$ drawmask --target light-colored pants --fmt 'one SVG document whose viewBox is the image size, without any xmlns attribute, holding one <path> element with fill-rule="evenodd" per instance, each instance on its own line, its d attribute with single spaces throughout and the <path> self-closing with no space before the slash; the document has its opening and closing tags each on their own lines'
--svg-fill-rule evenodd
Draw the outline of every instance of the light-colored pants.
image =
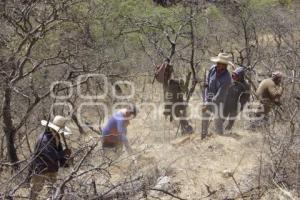
<svg viewBox="0 0 300 200">
<path fill-rule="evenodd" d="M 273 103 L 269 101 L 265 100 L 264 101 L 260 101 L 259 109 L 260 107 L 260 109 L 263 108 L 263 111 L 259 111 L 258 108 L 255 112 L 258 117 L 259 116 L 264 115 L 262 116 L 267 117 L 270 112 L 271 111 L 273 107 Z"/>
<path fill-rule="evenodd" d="M 57 172 L 44 172 L 46 173 L 38 174 L 34 174 L 31 179 L 31 186 L 30 199 L 32 200 L 36 200 L 41 190 L 43 189 L 44 185 L 46 185 L 47 193 L 47 198 L 49 198 L 52 194 L 53 185 L 56 181 L 57 176 Z"/>
</svg>

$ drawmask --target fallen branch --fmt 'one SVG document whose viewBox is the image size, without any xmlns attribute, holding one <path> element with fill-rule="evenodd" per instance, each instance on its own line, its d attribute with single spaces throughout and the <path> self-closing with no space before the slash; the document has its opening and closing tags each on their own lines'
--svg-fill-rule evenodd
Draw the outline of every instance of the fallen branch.
<svg viewBox="0 0 300 200">
<path fill-rule="evenodd" d="M 170 196 L 177 199 L 182 200 L 188 200 L 183 198 L 182 198 L 175 195 L 165 190 L 153 188 L 150 188 L 150 190 L 157 191 L 161 192 Z"/>
</svg>

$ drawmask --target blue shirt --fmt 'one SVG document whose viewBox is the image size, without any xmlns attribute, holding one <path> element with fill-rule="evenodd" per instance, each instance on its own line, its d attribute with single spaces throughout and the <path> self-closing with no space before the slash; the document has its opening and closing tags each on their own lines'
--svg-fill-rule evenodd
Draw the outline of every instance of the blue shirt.
<svg viewBox="0 0 300 200">
<path fill-rule="evenodd" d="M 103 136 L 110 136 L 114 134 L 116 134 L 118 135 L 120 140 L 123 142 L 127 141 L 127 137 L 126 135 L 127 131 L 126 124 L 126 120 L 123 113 L 121 111 L 117 111 L 119 112 L 114 113 L 112 117 L 110 118 L 105 126 L 102 130 Z"/>
<path fill-rule="evenodd" d="M 210 69 L 207 78 L 208 87 L 205 90 L 205 102 L 213 102 L 218 104 L 222 102 L 224 103 L 227 95 L 228 89 L 231 83 L 231 76 L 227 69 L 217 76 L 217 69 L 216 65 L 213 65 Z"/>
</svg>

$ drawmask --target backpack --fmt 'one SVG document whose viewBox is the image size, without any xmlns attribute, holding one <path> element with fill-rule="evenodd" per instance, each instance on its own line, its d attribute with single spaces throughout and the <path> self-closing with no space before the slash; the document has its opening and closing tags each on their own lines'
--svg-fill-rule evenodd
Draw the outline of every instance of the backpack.
<svg viewBox="0 0 300 200">
<path fill-rule="evenodd" d="M 159 66 L 156 67 L 155 72 L 155 78 L 158 82 L 163 84 L 166 81 L 164 80 L 169 78 L 167 76 L 171 77 L 170 76 L 173 71 L 173 67 L 166 62 L 165 62 Z"/>
</svg>

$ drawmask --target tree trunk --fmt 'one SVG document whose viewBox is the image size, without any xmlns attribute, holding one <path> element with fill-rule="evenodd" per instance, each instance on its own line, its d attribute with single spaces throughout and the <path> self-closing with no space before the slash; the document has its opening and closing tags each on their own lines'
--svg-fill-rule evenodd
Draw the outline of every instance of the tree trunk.
<svg viewBox="0 0 300 200">
<path fill-rule="evenodd" d="M 2 109 L 3 123 L 3 130 L 5 134 L 7 147 L 8 158 L 11 163 L 15 163 L 18 162 L 18 159 L 15 144 L 14 142 L 15 134 L 16 131 L 13 125 L 11 113 L 11 89 L 8 84 L 7 82 L 6 85 L 4 93 L 3 105 Z"/>
</svg>

